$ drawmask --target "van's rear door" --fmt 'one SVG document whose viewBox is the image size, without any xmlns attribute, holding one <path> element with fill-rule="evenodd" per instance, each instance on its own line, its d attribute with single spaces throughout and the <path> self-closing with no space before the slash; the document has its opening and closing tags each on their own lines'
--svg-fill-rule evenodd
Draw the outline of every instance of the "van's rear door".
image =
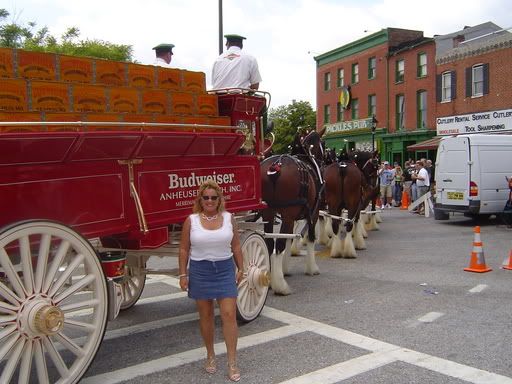
<svg viewBox="0 0 512 384">
<path fill-rule="evenodd" d="M 470 154 L 468 137 L 448 137 L 440 141 L 437 157 L 435 174 L 436 182 L 436 202 L 444 206 L 450 206 L 469 207 L 469 202 L 468 198 L 469 192 L 469 181 L 470 175 L 469 166 Z"/>
</svg>

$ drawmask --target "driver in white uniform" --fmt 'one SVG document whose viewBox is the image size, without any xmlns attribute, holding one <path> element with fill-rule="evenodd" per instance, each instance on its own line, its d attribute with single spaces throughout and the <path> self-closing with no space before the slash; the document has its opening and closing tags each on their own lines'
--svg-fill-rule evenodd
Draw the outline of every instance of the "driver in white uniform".
<svg viewBox="0 0 512 384">
<path fill-rule="evenodd" d="M 169 68 L 171 68 L 170 64 L 171 62 L 173 53 L 172 50 L 175 46 L 172 44 L 160 44 L 152 48 L 155 50 L 156 56 L 155 60 L 153 64 L 153 65 L 158 66 Z"/>
<path fill-rule="evenodd" d="M 257 90 L 262 79 L 260 75 L 256 59 L 252 56 L 242 51 L 244 36 L 231 34 L 223 36 L 226 38 L 226 46 L 227 50 L 218 57 L 213 65 L 212 76 L 212 89 L 233 88 L 241 88 Z"/>
</svg>

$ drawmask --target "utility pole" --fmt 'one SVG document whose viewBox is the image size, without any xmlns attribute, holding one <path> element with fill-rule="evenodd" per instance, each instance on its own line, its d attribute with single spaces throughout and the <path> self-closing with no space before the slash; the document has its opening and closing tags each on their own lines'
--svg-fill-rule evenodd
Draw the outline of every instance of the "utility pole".
<svg viewBox="0 0 512 384">
<path fill-rule="evenodd" d="M 223 15 L 222 8 L 223 10 L 222 0 L 220 0 L 218 1 L 219 11 L 218 10 L 219 18 L 219 55 L 223 53 Z"/>
</svg>

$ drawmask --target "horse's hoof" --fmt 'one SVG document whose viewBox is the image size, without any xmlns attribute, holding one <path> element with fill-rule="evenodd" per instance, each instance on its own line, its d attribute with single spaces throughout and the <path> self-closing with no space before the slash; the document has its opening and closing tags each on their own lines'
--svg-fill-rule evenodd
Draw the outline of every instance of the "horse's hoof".
<svg viewBox="0 0 512 384">
<path fill-rule="evenodd" d="M 316 271 L 309 272 L 305 272 L 306 275 L 312 276 L 319 275 L 320 273 L 320 271 L 318 270 L 314 270 Z"/>
<path fill-rule="evenodd" d="M 342 258 L 342 255 L 338 254 L 334 254 L 329 257 L 333 258 Z"/>
<path fill-rule="evenodd" d="M 287 296 L 291 294 L 291 290 L 289 289 L 282 291 L 274 291 L 274 294 L 277 296 Z"/>
<path fill-rule="evenodd" d="M 343 256 L 344 259 L 356 259 L 356 256 L 353 256 L 349 255 L 347 256 Z"/>
</svg>

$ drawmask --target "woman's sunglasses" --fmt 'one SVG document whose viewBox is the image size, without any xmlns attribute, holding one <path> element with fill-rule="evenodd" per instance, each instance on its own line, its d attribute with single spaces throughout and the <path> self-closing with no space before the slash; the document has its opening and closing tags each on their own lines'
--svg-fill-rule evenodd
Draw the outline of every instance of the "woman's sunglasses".
<svg viewBox="0 0 512 384">
<path fill-rule="evenodd" d="M 217 200 L 219 196 L 208 196 L 204 195 L 203 194 L 202 199 L 206 201 L 209 200 L 215 201 Z"/>
</svg>

